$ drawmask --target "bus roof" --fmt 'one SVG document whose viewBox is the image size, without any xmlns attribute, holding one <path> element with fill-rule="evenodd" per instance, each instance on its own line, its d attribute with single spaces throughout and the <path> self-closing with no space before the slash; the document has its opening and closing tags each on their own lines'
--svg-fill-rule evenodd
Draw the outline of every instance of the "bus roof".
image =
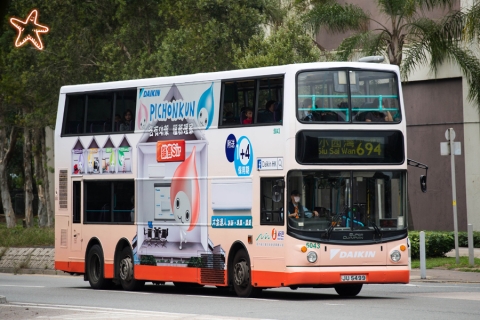
<svg viewBox="0 0 480 320">
<path fill-rule="evenodd" d="M 60 92 L 61 94 L 92 91 L 139 87 L 146 87 L 164 84 L 196 82 L 203 81 L 210 81 L 235 78 L 280 74 L 285 74 L 286 72 L 295 73 L 302 70 L 309 69 L 326 69 L 347 67 L 363 69 L 393 71 L 398 73 L 398 66 L 384 63 L 376 64 L 360 62 L 315 62 L 311 63 L 306 63 L 285 65 L 246 69 L 242 69 L 205 73 L 171 76 L 118 81 L 85 84 L 62 86 Z"/>
</svg>

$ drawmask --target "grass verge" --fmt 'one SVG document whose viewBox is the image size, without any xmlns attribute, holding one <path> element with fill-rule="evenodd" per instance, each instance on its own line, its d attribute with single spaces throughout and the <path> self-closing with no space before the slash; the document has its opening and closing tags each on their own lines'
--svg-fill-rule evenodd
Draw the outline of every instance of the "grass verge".
<svg viewBox="0 0 480 320">
<path fill-rule="evenodd" d="M 468 272 L 480 272 L 480 258 L 474 258 L 474 266 L 469 265 L 469 257 L 465 256 L 461 256 L 459 259 L 459 264 L 456 264 L 456 257 L 448 257 L 430 258 L 426 259 L 426 269 L 432 269 L 436 268 L 443 269 L 454 270 Z M 420 268 L 420 259 L 413 259 L 411 266 L 413 268 Z"/>
<path fill-rule="evenodd" d="M 36 226 L 31 228 L 23 228 L 21 220 L 17 220 L 17 224 L 15 228 L 7 228 L 5 223 L 0 223 L 0 247 L 27 247 L 50 246 L 54 246 L 54 228 L 41 228 Z"/>
</svg>

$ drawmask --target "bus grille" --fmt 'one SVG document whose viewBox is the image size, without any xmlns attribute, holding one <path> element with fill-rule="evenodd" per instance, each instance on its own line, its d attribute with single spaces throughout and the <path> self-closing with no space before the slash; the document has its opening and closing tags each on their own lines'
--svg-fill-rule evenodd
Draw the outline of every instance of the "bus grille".
<svg viewBox="0 0 480 320">
<path fill-rule="evenodd" d="M 202 254 L 201 257 L 202 264 L 201 267 L 201 283 L 216 284 L 225 284 L 225 259 L 223 255 L 219 254 Z"/>
<path fill-rule="evenodd" d="M 60 246 L 63 247 L 67 247 L 67 229 L 61 229 L 61 235 Z"/>
<path fill-rule="evenodd" d="M 68 171 L 66 170 L 59 170 L 59 208 L 62 209 L 67 209 L 68 197 Z"/>
</svg>

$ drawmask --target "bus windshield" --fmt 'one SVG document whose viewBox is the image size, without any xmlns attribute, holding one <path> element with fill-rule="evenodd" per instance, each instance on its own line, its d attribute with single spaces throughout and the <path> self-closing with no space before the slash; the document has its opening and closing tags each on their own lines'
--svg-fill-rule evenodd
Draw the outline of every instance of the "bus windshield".
<svg viewBox="0 0 480 320">
<path fill-rule="evenodd" d="M 315 170 L 302 171 L 296 170 L 289 173 L 288 180 L 290 184 L 288 192 L 290 198 L 287 206 L 288 214 L 288 226 L 299 231 L 321 231 L 329 228 L 333 232 L 351 230 L 399 230 L 407 227 L 406 214 L 406 174 L 402 171 L 337 171 Z"/>
<path fill-rule="evenodd" d="M 401 122 L 401 115 L 399 105 L 399 93 L 397 76 L 394 72 L 374 71 L 363 71 L 352 69 L 342 69 L 340 70 L 324 70 L 303 72 L 298 74 L 297 89 L 297 118 L 302 122 L 358 122 L 367 123 L 372 122 L 376 123 L 383 122 Z"/>
</svg>

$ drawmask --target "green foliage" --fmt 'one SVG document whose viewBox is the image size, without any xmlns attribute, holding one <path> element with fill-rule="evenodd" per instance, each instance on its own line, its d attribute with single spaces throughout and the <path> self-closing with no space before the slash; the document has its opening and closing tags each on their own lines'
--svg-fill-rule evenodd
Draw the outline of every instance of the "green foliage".
<svg viewBox="0 0 480 320">
<path fill-rule="evenodd" d="M 157 265 L 155 257 L 151 255 L 142 255 L 140 260 L 140 264 L 143 265 L 151 265 L 155 266 Z"/>
<path fill-rule="evenodd" d="M 469 45 L 474 45 L 480 38 L 480 2 L 475 2 L 470 6 L 464 9 L 454 9 L 455 0 L 377 0 L 377 8 L 383 17 L 379 18 L 372 16 L 357 6 L 346 3 L 342 6 L 333 0 L 314 1 L 311 11 L 303 15 L 302 20 L 311 29 L 318 33 L 323 28 L 332 32 L 354 31 L 342 41 L 337 51 L 339 60 L 356 59 L 360 56 L 371 55 L 382 55 L 388 59 L 389 63 L 401 66 L 402 75 L 405 80 L 417 67 L 428 66 L 434 74 L 442 64 L 448 62 L 456 64 L 461 70 L 469 85 L 468 98 L 477 104 L 480 111 L 480 61 L 473 49 L 469 49 Z M 429 17 L 430 13 L 440 12 L 444 12 L 442 19 L 433 19 Z M 384 25 L 379 21 L 388 21 Z"/>
<path fill-rule="evenodd" d="M 454 247 L 454 239 L 449 233 L 435 232 L 430 232 L 426 231 L 425 234 L 425 243 L 426 257 L 443 257 L 447 252 L 451 251 Z M 420 257 L 420 232 L 415 231 L 409 232 L 409 236 L 411 247 L 411 255 L 412 259 L 416 259 Z"/>
<path fill-rule="evenodd" d="M 480 258 L 474 258 L 474 266 L 469 265 L 469 257 L 465 256 L 459 256 L 459 264 L 456 263 L 456 257 L 442 257 L 432 258 L 426 259 L 426 269 L 439 268 L 453 269 L 461 271 L 470 272 L 480 272 Z M 420 259 L 412 259 L 411 268 L 420 268 Z"/>
<path fill-rule="evenodd" d="M 54 246 L 54 238 L 55 240 L 54 228 L 41 228 L 39 227 L 23 228 L 21 219 L 15 228 L 6 228 L 5 224 L 0 224 L 0 247 L 24 247 L 47 246 Z"/>
<path fill-rule="evenodd" d="M 458 243 L 460 247 L 468 247 L 468 233 L 466 232 L 458 232 Z M 474 231 L 473 234 L 473 243 L 475 248 L 480 248 L 480 231 Z M 452 236 L 454 237 L 454 232 L 451 232 Z"/>
</svg>

